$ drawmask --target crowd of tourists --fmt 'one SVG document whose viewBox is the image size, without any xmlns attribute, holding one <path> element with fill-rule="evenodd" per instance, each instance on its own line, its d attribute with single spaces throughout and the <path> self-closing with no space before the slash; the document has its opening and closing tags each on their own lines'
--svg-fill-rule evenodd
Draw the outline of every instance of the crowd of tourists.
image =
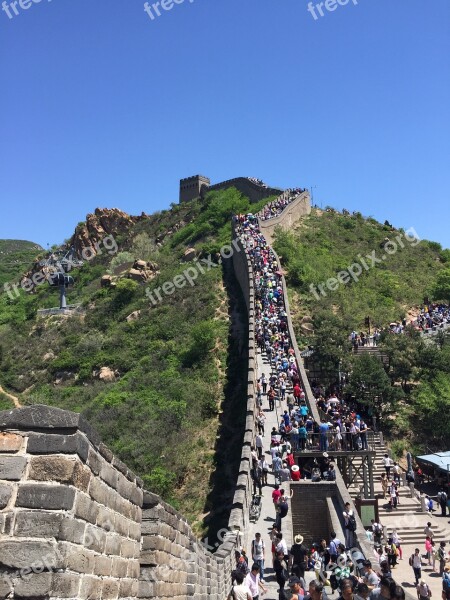
<svg viewBox="0 0 450 600">
<path fill-rule="evenodd" d="M 335 389 L 325 390 L 318 382 L 312 382 L 312 391 L 320 411 L 322 422 L 315 422 L 310 413 L 288 329 L 288 320 L 284 302 L 282 276 L 274 253 L 259 230 L 257 215 L 248 214 L 235 217 L 235 226 L 252 263 L 255 289 L 255 335 L 257 344 L 269 366 L 257 381 L 258 431 L 251 453 L 251 472 L 254 496 L 261 496 L 271 471 L 276 481 L 272 493 L 275 520 L 268 545 L 258 532 L 252 541 L 249 556 L 243 551 L 237 553 L 237 565 L 233 575 L 233 589 L 230 598 L 237 600 L 255 600 L 267 591 L 265 578 L 266 558 L 271 555 L 273 569 L 279 588 L 279 599 L 327 600 L 326 587 L 339 594 L 339 600 L 405 600 L 404 590 L 392 577 L 392 570 L 402 558 L 401 541 L 395 530 L 382 544 L 384 532 L 380 524 L 372 522 L 378 569 L 373 569 L 369 560 L 354 564 L 350 549 L 354 547 L 356 523 L 349 504 L 343 514 L 345 539 L 341 542 L 333 532 L 329 539 L 306 545 L 301 535 L 295 536 L 293 545 L 289 549 L 283 534 L 283 524 L 289 512 L 289 501 L 292 495 L 286 494 L 283 483 L 307 477 L 314 481 L 335 478 L 334 466 L 326 450 L 359 450 L 368 447 L 369 415 L 361 415 L 358 407 L 353 401 L 344 401 L 345 377 Z M 393 462 L 385 465 L 388 483 L 385 491 L 394 507 L 398 505 L 399 467 Z M 412 556 L 411 561 L 419 600 L 428 600 L 432 594 L 418 570 L 417 559 Z M 293 453 L 310 449 L 321 450 L 310 463 L 297 464 Z M 446 566 L 447 557 L 436 553 L 443 579 L 443 591 L 450 575 Z M 276 426 L 266 433 L 266 412 L 276 410 L 280 417 Z M 264 453 L 264 439 L 267 433 L 270 437 L 270 452 Z M 308 586 L 305 582 L 305 571 L 312 571 L 315 576 Z M 428 535 L 425 546 L 433 546 Z M 450 600 L 448 593 L 442 600 Z M 390 482 L 390 470 L 394 476 Z M 433 561 L 432 549 L 429 558 Z"/>
<path fill-rule="evenodd" d="M 254 183 L 262 187 L 268 188 L 266 187 L 268 187 L 266 183 L 264 183 L 261 179 L 253 177 L 249 177 L 246 179 L 248 179 Z"/>
<path fill-rule="evenodd" d="M 435 326 L 446 325 L 450 323 L 450 306 L 447 304 L 429 304 L 429 305 L 422 307 L 419 315 L 417 316 L 416 321 L 417 328 L 421 330 L 425 330 L 433 328 Z"/>
<path fill-rule="evenodd" d="M 401 546 L 397 533 L 392 534 L 383 546 L 381 542 L 383 535 L 383 527 L 372 519 L 372 531 L 377 543 L 376 566 L 355 549 L 351 549 L 332 531 L 328 540 L 322 539 L 306 545 L 302 535 L 295 535 L 293 545 L 289 548 L 283 536 L 275 527 L 270 537 L 270 551 L 266 546 L 259 532 L 251 542 L 251 557 L 247 556 L 245 552 L 236 552 L 236 568 L 233 574 L 233 587 L 230 597 L 239 600 L 253 600 L 266 591 L 264 576 L 266 556 L 271 555 L 273 568 L 278 586 L 279 599 L 327 600 L 329 594 L 337 593 L 339 600 L 405 600 L 404 588 L 393 579 L 393 570 L 397 565 L 397 559 L 402 560 Z M 408 559 L 414 575 L 416 591 L 418 600 L 429 600 L 432 595 L 429 586 L 422 577 L 421 569 L 424 562 L 418 547 Z M 446 565 L 447 558 L 441 542 L 440 572 L 442 579 L 442 600 L 448 600 L 450 596 L 450 567 Z M 304 574 L 309 571 L 315 575 L 307 586 Z M 352 510 L 345 514 L 348 520 L 352 518 Z M 427 534 L 426 541 L 431 538 Z M 432 564 L 430 557 L 428 564 Z"/>
<path fill-rule="evenodd" d="M 375 327 L 371 332 L 360 331 L 360 332 L 353 330 L 349 336 L 349 340 L 354 348 L 360 346 L 378 346 L 382 333 L 387 332 L 393 334 L 403 334 L 408 326 L 412 326 L 415 330 L 424 331 L 429 330 L 435 327 L 446 326 L 450 325 L 450 304 L 435 303 L 422 306 L 419 313 L 416 318 L 408 322 L 405 317 L 400 321 L 390 323 L 388 327 L 382 328 Z"/>
<path fill-rule="evenodd" d="M 265 205 L 263 209 L 259 212 L 259 218 L 264 221 L 274 218 L 280 215 L 287 206 L 297 198 L 299 194 L 303 193 L 306 189 L 298 188 L 293 188 L 287 190 L 281 195 L 273 201 Z"/>
</svg>

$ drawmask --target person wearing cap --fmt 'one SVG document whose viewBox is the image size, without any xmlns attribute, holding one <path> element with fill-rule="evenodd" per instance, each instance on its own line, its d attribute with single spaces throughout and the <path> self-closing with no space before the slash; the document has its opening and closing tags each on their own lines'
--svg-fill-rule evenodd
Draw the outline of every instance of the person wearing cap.
<svg viewBox="0 0 450 600">
<path fill-rule="evenodd" d="M 423 579 L 422 579 L 417 587 L 417 592 L 418 600 L 428 600 L 431 596 L 431 591 L 429 587 Z"/>
<path fill-rule="evenodd" d="M 301 583 L 301 581 L 298 577 L 294 576 L 289 581 L 289 587 L 291 591 L 291 599 L 289 600 L 298 600 L 303 599 L 304 593 L 300 593 L 303 591 Z"/>
<path fill-rule="evenodd" d="M 298 465 L 293 465 L 291 468 L 291 477 L 292 481 L 300 481 L 301 477 L 300 469 Z"/>
<path fill-rule="evenodd" d="M 299 534 L 294 537 L 294 543 L 291 547 L 289 553 L 289 561 L 291 569 L 291 573 L 299 578 L 303 578 L 305 573 L 306 566 L 307 566 L 308 549 L 303 543 L 305 538 Z"/>
</svg>

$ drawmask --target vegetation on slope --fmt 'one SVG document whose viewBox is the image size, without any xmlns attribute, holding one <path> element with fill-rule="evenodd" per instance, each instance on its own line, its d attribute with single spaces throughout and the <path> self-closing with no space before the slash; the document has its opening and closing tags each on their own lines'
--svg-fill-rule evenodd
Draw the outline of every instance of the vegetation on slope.
<svg viewBox="0 0 450 600">
<path fill-rule="evenodd" d="M 388 333 L 382 335 L 380 350 L 385 356 L 384 364 L 376 357 L 351 353 L 349 335 L 352 330 L 367 331 L 366 317 L 370 317 L 371 327 L 384 328 L 392 321 L 398 322 L 407 316 L 409 310 L 418 308 L 426 297 L 436 301 L 446 301 L 450 295 L 450 252 L 434 242 L 409 240 L 403 230 L 394 230 L 388 223 L 382 224 L 357 214 L 353 216 L 330 212 L 313 211 L 311 215 L 303 219 L 293 232 L 277 231 L 275 246 L 286 269 L 295 327 L 300 345 L 311 345 L 314 349 L 315 362 L 320 365 L 323 380 L 329 384 L 337 383 L 339 373 L 348 373 L 350 381 L 346 391 L 384 420 L 384 428 L 391 430 L 392 436 L 404 438 L 399 451 L 408 445 L 420 450 L 428 448 L 445 450 L 450 438 L 450 422 L 445 417 L 450 405 L 450 343 L 448 337 L 441 336 L 438 344 L 426 344 L 422 338 L 411 330 L 408 335 L 398 336 Z M 356 263 L 362 264 L 361 258 L 366 259 L 369 269 L 362 268 L 356 282 L 349 276 L 347 284 L 326 283 L 331 279 L 337 280 L 338 274 Z M 301 321 L 306 314 L 312 317 L 314 331 L 309 332 Z M 380 261 L 372 266 L 373 252 Z M 385 249 L 393 250 L 392 241 L 397 249 L 390 255 Z M 387 237 L 392 246 L 384 246 Z M 321 283 L 325 293 L 320 292 Z"/>
<path fill-rule="evenodd" d="M 32 264 L 37 256 L 43 253 L 43 249 L 38 245 L 32 242 L 19 240 L 0 240 L 0 286 L 15 281 L 21 274 L 25 272 L 28 266 Z"/>
<path fill-rule="evenodd" d="M 80 317 L 36 319 L 36 309 L 57 305 L 57 294 L 46 285 L 39 286 L 33 295 L 22 294 L 16 302 L 3 295 L 0 300 L 0 381 L 7 389 L 20 393 L 22 404 L 43 403 L 84 413 L 119 457 L 144 478 L 146 486 L 181 508 L 193 522 L 212 507 L 204 503 L 212 484 L 211 477 L 221 456 L 216 451 L 216 437 L 223 427 L 219 417 L 225 397 L 224 388 L 234 376 L 242 376 L 237 367 L 234 373 L 227 369 L 230 301 L 223 283 L 224 271 L 219 263 L 199 275 L 195 282 L 164 296 L 161 303 L 152 304 L 145 294 L 172 280 L 193 264 L 179 262 L 187 245 L 195 246 L 201 256 L 219 251 L 224 243 L 231 243 L 231 214 L 249 210 L 249 201 L 233 189 L 209 194 L 206 200 L 177 205 L 138 223 L 126 238 L 119 232 L 114 233 L 120 252 L 113 257 L 105 253 L 72 273 L 77 284 L 69 292 L 69 303 L 81 303 L 87 312 Z M 107 271 L 119 273 L 123 264 L 135 259 L 153 261 L 159 265 L 159 275 L 148 284 L 141 285 L 129 279 L 119 279 L 116 288 L 100 288 L 100 278 Z M 108 383 L 99 380 L 98 373 L 103 366 L 116 373 L 116 380 Z M 244 391 L 237 384 L 229 387 L 232 402 Z M 236 474 L 222 480 L 222 488 L 232 488 Z M 236 429 L 245 421 L 245 415 L 236 413 Z M 162 245 L 155 242 L 168 231 L 177 232 L 165 236 Z M 126 320 L 136 310 L 137 320 Z"/>
</svg>

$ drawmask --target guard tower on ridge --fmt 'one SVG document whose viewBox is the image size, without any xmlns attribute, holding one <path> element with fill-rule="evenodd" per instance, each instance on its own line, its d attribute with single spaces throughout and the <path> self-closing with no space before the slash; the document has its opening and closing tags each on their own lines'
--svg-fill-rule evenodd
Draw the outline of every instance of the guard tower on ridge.
<svg viewBox="0 0 450 600">
<path fill-rule="evenodd" d="M 199 197 L 203 198 L 205 194 L 208 190 L 210 186 L 210 179 L 202 175 L 197 175 L 186 178 L 180 180 L 180 195 L 179 199 L 180 203 L 187 202 Z"/>
</svg>

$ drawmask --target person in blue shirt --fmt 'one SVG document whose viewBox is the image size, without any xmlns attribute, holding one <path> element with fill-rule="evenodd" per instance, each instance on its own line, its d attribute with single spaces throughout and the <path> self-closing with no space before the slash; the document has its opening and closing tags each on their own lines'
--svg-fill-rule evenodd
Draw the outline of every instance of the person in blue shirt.
<svg viewBox="0 0 450 600">
<path fill-rule="evenodd" d="M 328 449 L 328 435 L 329 427 L 328 423 L 321 423 L 319 428 L 320 434 L 320 451 L 327 451 Z"/>
</svg>

